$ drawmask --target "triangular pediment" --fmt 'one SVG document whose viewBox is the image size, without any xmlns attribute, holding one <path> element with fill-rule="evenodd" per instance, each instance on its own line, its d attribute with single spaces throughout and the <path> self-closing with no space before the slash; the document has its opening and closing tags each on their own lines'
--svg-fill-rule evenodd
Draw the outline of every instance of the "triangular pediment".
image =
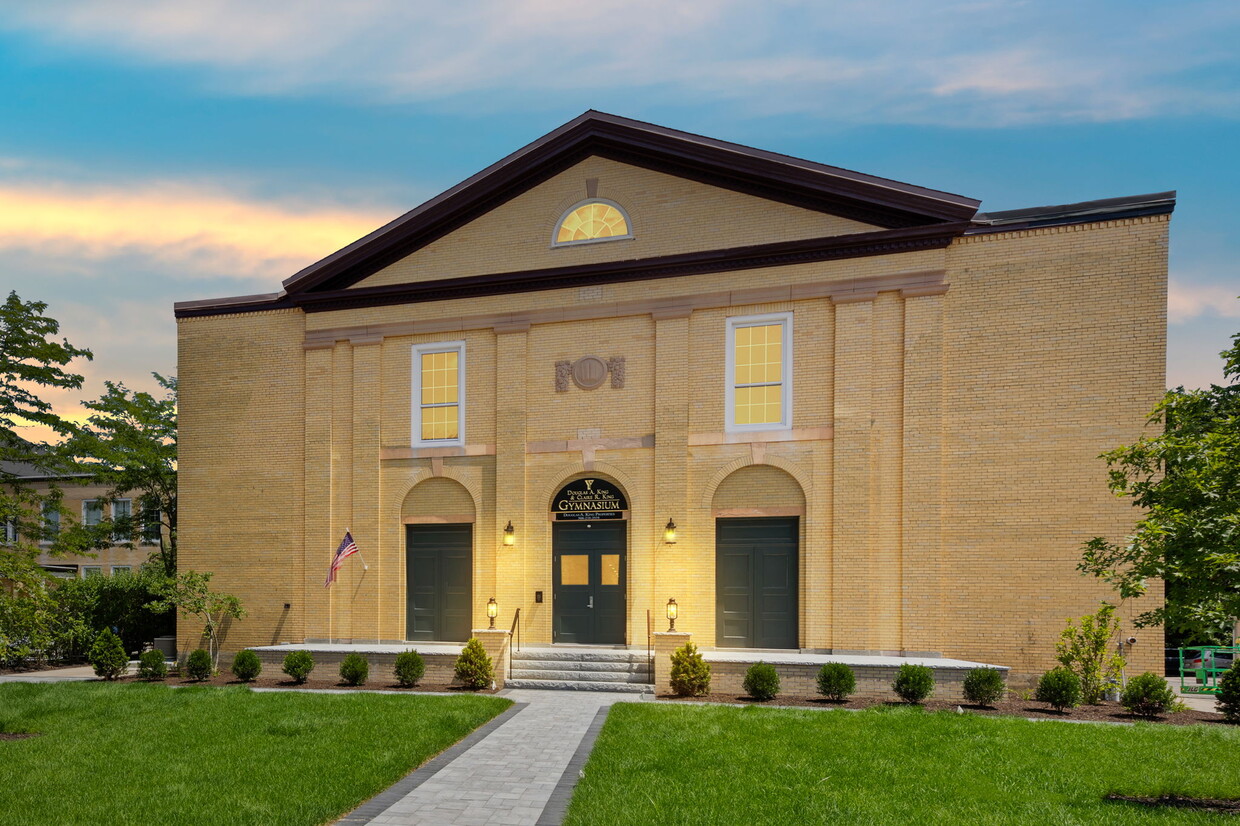
<svg viewBox="0 0 1240 826">
<path fill-rule="evenodd" d="M 601 113 L 588 112 L 284 282 L 289 301 L 300 304 L 343 292 L 356 296 L 369 291 L 390 291 L 404 284 L 433 281 L 447 283 L 492 275 L 607 266 L 608 262 L 642 260 L 661 261 L 722 250 L 836 237 L 876 238 L 894 230 L 921 232 L 971 219 L 979 201 Z M 552 250 L 552 233 L 563 210 L 594 195 L 620 203 L 632 215 L 633 239 Z"/>
</svg>

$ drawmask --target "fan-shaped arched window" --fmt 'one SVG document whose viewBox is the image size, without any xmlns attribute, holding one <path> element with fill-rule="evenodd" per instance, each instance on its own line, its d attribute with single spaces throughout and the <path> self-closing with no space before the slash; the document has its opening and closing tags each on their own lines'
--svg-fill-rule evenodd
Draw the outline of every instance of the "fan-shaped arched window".
<svg viewBox="0 0 1240 826">
<path fill-rule="evenodd" d="M 563 216 L 558 223 L 553 239 L 553 246 L 629 238 L 632 236 L 628 217 L 619 205 L 609 201 L 598 199 L 593 199 L 570 208 Z"/>
</svg>

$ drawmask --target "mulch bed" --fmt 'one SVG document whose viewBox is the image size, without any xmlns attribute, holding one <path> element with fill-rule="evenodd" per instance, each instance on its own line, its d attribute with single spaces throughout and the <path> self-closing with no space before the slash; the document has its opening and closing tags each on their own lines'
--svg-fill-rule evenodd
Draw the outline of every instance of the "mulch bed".
<svg viewBox="0 0 1240 826">
<path fill-rule="evenodd" d="M 1153 808 L 1181 808 L 1230 814 L 1240 814 L 1240 800 L 1181 797 L 1177 795 L 1166 795 L 1159 797 L 1144 797 L 1110 794 L 1105 799 L 1110 801 L 1134 803 Z"/>
<path fill-rule="evenodd" d="M 944 711 L 955 712 L 959 708 L 965 713 L 993 716 L 1011 716 L 1031 718 L 1103 722 L 1147 722 L 1177 725 L 1203 724 L 1228 725 L 1219 714 L 1194 710 L 1182 711 L 1151 719 L 1133 715 L 1116 702 L 1107 702 L 1093 706 L 1082 706 L 1060 713 L 1043 704 L 1025 700 L 1013 699 L 1000 702 L 991 707 L 975 706 L 955 701 L 929 700 L 921 704 L 928 711 Z M 878 706 L 904 704 L 881 698 L 854 697 L 840 704 L 820 697 L 781 695 L 770 701 L 760 702 L 747 696 L 728 693 L 712 693 L 702 697 L 690 698 L 667 694 L 657 694 L 659 700 L 719 703 L 781 707 L 839 708 L 856 710 Z"/>
<path fill-rule="evenodd" d="M 163 682 L 168 685 L 183 686 L 237 686 L 255 688 L 274 688 L 308 690 L 339 689 L 346 690 L 379 690 L 411 693 L 438 692 L 494 694 L 490 689 L 476 691 L 459 686 L 439 683 L 419 683 L 415 688 L 404 688 L 395 683 L 389 673 L 372 679 L 361 686 L 353 686 L 343 683 L 336 675 L 319 677 L 312 673 L 309 679 L 303 684 L 297 684 L 278 671 L 279 676 L 263 674 L 253 681 L 247 683 L 238 680 L 230 673 L 224 673 L 207 680 L 198 682 L 170 674 Z M 145 682 L 131 674 L 119 679 L 118 682 Z"/>
</svg>

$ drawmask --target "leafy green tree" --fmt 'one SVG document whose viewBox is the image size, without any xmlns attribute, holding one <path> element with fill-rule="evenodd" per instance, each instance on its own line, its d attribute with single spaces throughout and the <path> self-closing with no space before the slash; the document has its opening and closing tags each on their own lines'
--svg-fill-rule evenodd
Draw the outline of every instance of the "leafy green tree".
<svg viewBox="0 0 1240 826">
<path fill-rule="evenodd" d="M 167 393 L 158 398 L 150 393 L 129 390 L 123 383 L 105 382 L 106 393 L 98 399 L 83 403 L 92 412 L 85 425 L 79 427 L 61 448 L 63 454 L 77 463 L 78 472 L 87 474 L 92 482 L 109 488 L 102 500 L 109 502 L 135 493 L 139 495 L 137 511 L 117 519 L 111 526 L 112 535 L 125 538 L 123 543 L 131 547 L 145 540 L 158 545 L 158 551 L 152 555 L 167 577 L 176 576 L 177 495 L 177 380 L 153 373 L 154 378 Z"/>
<path fill-rule="evenodd" d="M 1109 489 L 1145 512 L 1129 537 L 1119 544 L 1098 536 L 1085 543 L 1079 569 L 1111 583 L 1125 599 L 1146 593 L 1150 580 L 1161 579 L 1167 583 L 1165 605 L 1142 613 L 1135 622 L 1141 626 L 1164 625 L 1168 631 L 1200 640 L 1221 641 L 1240 630 L 1240 336 L 1236 334 L 1231 349 L 1223 352 L 1225 384 L 1197 390 L 1170 389 L 1148 420 L 1163 431 L 1102 454 L 1109 467 Z"/>
<path fill-rule="evenodd" d="M 49 490 L 36 490 L 20 478 L 38 473 L 53 475 L 67 470 L 60 455 L 45 444 L 34 444 L 19 433 L 23 428 L 42 427 L 66 436 L 73 430 L 39 394 L 47 390 L 80 389 L 84 377 L 64 369 L 76 358 L 92 359 L 91 351 L 75 347 L 64 339 L 56 341 L 60 323 L 45 315 L 47 303 L 23 300 L 12 291 L 0 306 L 0 532 L 0 659 L 11 665 L 29 659 L 56 658 L 62 650 L 72 647 L 83 628 L 60 610 L 49 589 L 47 579 L 36 563 L 40 540 L 53 538 L 47 532 L 45 514 L 50 508 L 71 520 L 60 491 L 53 483 Z M 78 531 L 68 531 L 55 537 L 52 552 L 89 551 L 94 545 Z"/>
<path fill-rule="evenodd" d="M 203 634 L 208 640 L 208 648 L 213 668 L 218 669 L 219 645 L 219 634 L 226 620 L 244 618 L 247 613 L 236 596 L 210 590 L 211 572 L 204 573 L 190 570 L 179 574 L 173 579 L 166 581 L 161 590 L 162 597 L 148 605 L 153 611 L 163 611 L 175 607 L 182 616 L 196 619 L 203 627 Z"/>
</svg>

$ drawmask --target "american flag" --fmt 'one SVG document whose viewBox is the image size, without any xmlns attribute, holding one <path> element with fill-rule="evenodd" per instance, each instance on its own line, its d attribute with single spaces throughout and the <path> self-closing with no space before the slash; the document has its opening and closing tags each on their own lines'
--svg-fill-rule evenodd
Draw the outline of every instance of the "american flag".
<svg viewBox="0 0 1240 826">
<path fill-rule="evenodd" d="M 329 573 L 325 582 L 325 588 L 327 588 L 336 580 L 337 572 L 339 568 L 345 559 L 354 554 L 358 553 L 358 549 L 349 531 L 346 531 L 343 539 L 335 554 L 330 567 Z"/>
</svg>

